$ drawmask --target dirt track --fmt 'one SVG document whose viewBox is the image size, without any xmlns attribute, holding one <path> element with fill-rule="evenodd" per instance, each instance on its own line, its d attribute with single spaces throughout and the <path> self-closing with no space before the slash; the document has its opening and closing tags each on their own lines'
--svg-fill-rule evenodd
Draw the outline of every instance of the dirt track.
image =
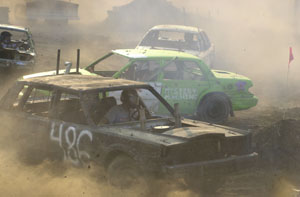
<svg viewBox="0 0 300 197">
<path fill-rule="evenodd" d="M 300 115 L 300 109 L 293 104 L 291 109 L 279 108 L 277 104 L 283 102 L 279 100 L 270 104 L 262 99 L 256 108 L 245 111 L 237 112 L 235 117 L 231 118 L 226 125 L 239 128 L 252 130 L 254 134 L 254 144 L 258 150 L 263 152 L 264 160 L 260 165 L 257 171 L 251 171 L 245 174 L 240 174 L 229 178 L 225 185 L 219 192 L 220 196 L 276 196 L 281 197 L 298 195 L 293 189 L 300 186 L 300 182 L 297 177 L 298 170 L 295 166 L 297 160 L 293 159 L 298 152 L 289 150 L 293 156 L 286 158 L 276 158 L 279 154 L 272 155 L 272 151 L 273 141 L 263 147 L 266 140 L 260 139 L 268 139 L 276 135 L 276 129 L 284 129 L 281 131 L 293 131 L 297 132 L 300 125 L 297 121 L 292 124 L 287 123 L 290 127 L 281 127 L 281 119 L 299 119 Z M 59 171 L 62 173 L 55 177 L 48 170 L 52 164 L 43 164 L 37 168 L 30 166 L 24 166 L 17 161 L 15 163 L 14 153 L 12 157 L 9 151 L 5 151 L 0 154 L 2 163 L 0 167 L 1 172 L 0 181 L 4 194 L 11 194 L 15 196 L 23 195 L 28 196 L 32 194 L 32 190 L 37 190 L 35 197 L 46 193 L 50 196 L 73 196 L 80 193 L 80 196 L 85 196 L 106 195 L 117 196 L 121 193 L 115 192 L 111 193 L 111 189 L 104 183 L 99 187 L 80 171 L 74 170 Z M 77 47 L 81 49 L 81 66 L 86 65 L 98 57 L 115 48 L 134 47 L 134 43 L 130 42 L 118 43 L 114 42 L 110 38 L 99 34 L 89 34 L 85 32 L 74 33 L 72 27 L 59 36 L 55 34 L 49 34 L 47 30 L 39 31 L 34 27 L 33 30 L 38 54 L 37 65 L 34 71 L 43 71 L 55 69 L 56 59 L 56 51 L 58 48 L 62 49 L 62 61 L 71 60 L 75 63 Z M 184 190 L 174 190 L 167 195 L 170 196 L 198 196 L 192 192 Z M 5 77 L 6 84 L 2 86 L 1 94 L 17 76 L 11 77 Z M 278 166 L 276 161 L 283 159 L 291 165 Z M 16 192 L 14 187 L 9 187 L 10 184 L 22 185 Z M 260 148 L 268 148 L 266 153 Z M 264 95 L 256 95 L 259 97 L 265 98 Z M 12 182 L 12 176 L 17 178 Z M 294 135 L 287 136 L 292 139 Z M 254 83 L 257 87 L 261 84 Z M 294 103 L 298 104 L 296 98 Z M 93 174 L 88 171 L 88 175 Z M 70 188 L 65 191 L 65 187 Z M 277 140 L 281 137 L 276 136 Z M 93 37 L 93 40 L 87 39 Z"/>
</svg>

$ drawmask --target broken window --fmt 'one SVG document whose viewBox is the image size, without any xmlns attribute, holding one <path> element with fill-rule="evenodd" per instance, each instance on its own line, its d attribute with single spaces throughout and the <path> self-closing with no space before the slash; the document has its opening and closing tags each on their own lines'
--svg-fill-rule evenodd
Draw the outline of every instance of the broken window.
<svg viewBox="0 0 300 197">
<path fill-rule="evenodd" d="M 62 92 L 58 91 L 54 101 L 52 110 L 51 114 L 51 118 L 53 118 L 68 122 L 70 122 L 78 124 L 87 124 L 87 119 L 84 112 L 80 98 L 78 95 L 70 94 L 71 93 Z"/>
<path fill-rule="evenodd" d="M 200 45 L 200 51 L 204 51 L 209 49 L 211 46 L 211 44 L 208 38 L 208 37 L 205 32 L 202 32 L 198 34 L 198 37 Z"/>
<path fill-rule="evenodd" d="M 159 74 L 160 68 L 161 67 L 158 61 L 151 60 L 151 61 L 146 60 L 142 60 L 140 61 L 136 61 L 131 64 L 128 68 L 121 76 L 121 78 L 129 79 L 131 80 L 149 82 L 158 80 L 157 79 Z"/>
<path fill-rule="evenodd" d="M 201 49 L 199 48 L 206 48 L 205 46 L 203 47 L 198 45 L 206 45 L 205 41 L 204 40 L 195 33 L 177 31 L 173 31 L 161 30 L 159 31 L 154 31 L 149 32 L 147 36 L 144 37 L 145 41 L 141 41 L 141 46 L 147 46 L 158 47 L 183 50 L 195 50 L 197 51 Z M 199 43 L 200 37 L 202 39 Z"/>
<path fill-rule="evenodd" d="M 29 113 L 33 115 L 43 116 L 44 117 L 48 117 L 51 101 L 52 95 L 52 91 L 50 90 L 39 88 L 32 87 L 25 85 L 22 90 L 19 94 L 14 104 L 14 106 L 16 109 L 24 111 L 24 112 Z"/>
<path fill-rule="evenodd" d="M 178 60 L 172 62 L 163 69 L 163 71 L 164 79 L 179 80 L 200 80 L 204 78 L 204 76 L 199 66 L 196 62 L 190 61 L 184 61 Z"/>
</svg>

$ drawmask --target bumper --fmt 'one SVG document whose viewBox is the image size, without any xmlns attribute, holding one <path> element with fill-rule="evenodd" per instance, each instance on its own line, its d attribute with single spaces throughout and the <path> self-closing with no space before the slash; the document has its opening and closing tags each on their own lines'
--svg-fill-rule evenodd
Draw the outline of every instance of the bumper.
<svg viewBox="0 0 300 197">
<path fill-rule="evenodd" d="M 233 110 L 243 110 L 248 109 L 257 105 L 258 101 L 258 98 L 254 96 L 253 97 L 247 98 L 237 98 L 239 99 L 232 98 L 232 104 Z"/>
<path fill-rule="evenodd" d="M 209 161 L 198 162 L 186 164 L 167 166 L 164 167 L 164 172 L 165 170 L 166 174 L 176 178 L 180 178 L 188 176 L 198 176 L 202 177 L 218 175 L 224 175 L 238 172 L 251 168 L 253 168 L 256 164 L 257 159 L 258 155 L 257 153 L 251 153 L 251 154 L 240 156 L 235 156 L 228 158 Z"/>
<path fill-rule="evenodd" d="M 20 69 L 29 69 L 33 68 L 34 64 L 34 61 L 24 61 L 8 60 L 1 60 L 0 63 L 0 68 L 5 68 L 3 69 L 7 68 Z"/>
</svg>

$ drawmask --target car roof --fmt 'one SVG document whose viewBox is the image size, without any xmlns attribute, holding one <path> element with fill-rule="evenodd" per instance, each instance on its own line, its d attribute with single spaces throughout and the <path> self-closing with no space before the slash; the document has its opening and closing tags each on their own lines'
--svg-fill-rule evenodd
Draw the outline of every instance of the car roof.
<svg viewBox="0 0 300 197">
<path fill-rule="evenodd" d="M 186 32 L 197 33 L 202 31 L 204 31 L 196 27 L 191 26 L 175 25 L 158 25 L 153 27 L 149 30 L 160 30 L 173 31 Z"/>
<path fill-rule="evenodd" d="M 28 30 L 28 28 L 19 26 L 10 25 L 4 24 L 0 24 L 0 30 L 3 29 L 7 30 L 18 31 L 27 32 Z"/>
<path fill-rule="evenodd" d="M 169 50 L 150 49 L 146 48 L 139 48 L 135 49 L 122 49 L 112 50 L 113 53 L 132 59 L 146 59 L 151 58 L 155 59 L 160 58 L 176 58 L 174 57 L 181 58 L 196 59 L 198 60 L 199 58 L 191 54 L 179 51 Z"/>
<path fill-rule="evenodd" d="M 80 92 L 108 90 L 115 90 L 129 88 L 149 88 L 148 84 L 141 82 L 134 81 L 122 79 L 115 79 L 110 77 L 92 76 L 74 74 L 74 75 L 71 74 L 67 75 L 59 75 L 39 77 L 24 79 L 20 79 L 18 83 L 23 83 L 26 85 L 36 85 L 41 86 L 47 88 L 51 88 L 51 87 L 63 89 L 68 90 L 74 92 Z"/>
</svg>

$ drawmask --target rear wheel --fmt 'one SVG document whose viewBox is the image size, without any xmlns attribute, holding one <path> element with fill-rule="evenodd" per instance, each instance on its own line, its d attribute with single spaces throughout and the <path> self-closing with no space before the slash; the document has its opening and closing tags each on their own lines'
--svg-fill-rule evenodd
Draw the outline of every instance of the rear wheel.
<svg viewBox="0 0 300 197">
<path fill-rule="evenodd" d="M 211 94 L 204 99 L 202 103 L 198 106 L 197 115 L 199 119 L 210 123 L 214 123 L 218 124 L 226 122 L 230 113 L 230 106 L 229 101 L 225 95 L 221 94 Z"/>
</svg>

